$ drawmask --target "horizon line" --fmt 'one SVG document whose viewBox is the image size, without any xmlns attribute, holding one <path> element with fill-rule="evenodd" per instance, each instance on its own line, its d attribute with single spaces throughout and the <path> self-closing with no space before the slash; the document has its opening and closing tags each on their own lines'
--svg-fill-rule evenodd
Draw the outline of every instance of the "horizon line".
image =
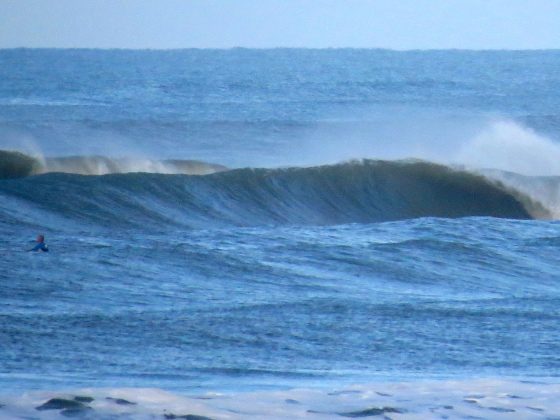
<svg viewBox="0 0 560 420">
<path fill-rule="evenodd" d="M 222 47 L 182 47 L 160 48 L 147 47 L 143 48 L 133 47 L 40 47 L 19 46 L 15 47 L 0 47 L 0 51 L 13 50 L 91 50 L 114 51 L 170 51 L 203 50 L 225 51 L 234 50 L 260 50 L 264 51 L 269 50 L 356 50 L 402 52 L 429 52 L 446 51 L 469 52 L 527 52 L 550 51 L 560 51 L 560 47 L 550 48 L 407 48 L 369 47 L 352 47 L 348 46 L 342 47 L 303 47 L 287 46 L 265 47 L 246 47 L 242 46 Z"/>
</svg>

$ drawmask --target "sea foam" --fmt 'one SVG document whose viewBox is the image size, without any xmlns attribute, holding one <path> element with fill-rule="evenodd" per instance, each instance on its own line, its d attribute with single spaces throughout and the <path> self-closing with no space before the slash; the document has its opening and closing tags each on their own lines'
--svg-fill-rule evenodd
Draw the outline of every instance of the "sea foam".
<svg viewBox="0 0 560 420">
<path fill-rule="evenodd" d="M 356 385 L 340 388 L 316 388 L 238 393 L 220 393 L 212 392 L 199 395 L 189 395 L 148 388 L 89 388 L 61 391 L 43 391 L 29 392 L 21 395 L 1 396 L 0 419 L 11 419 L 15 417 L 26 417 L 54 419 L 80 415 L 87 418 L 176 419 L 292 419 L 296 418 L 315 419 L 350 418 L 377 416 L 385 416 L 392 419 L 471 418 L 502 419 L 544 419 L 559 414 L 560 406 L 557 397 L 560 393 L 560 384 L 548 381 L 526 381 L 489 378 L 468 380 L 421 380 L 409 382 L 382 382 Z M 65 402 L 70 408 L 61 408 Z"/>
</svg>

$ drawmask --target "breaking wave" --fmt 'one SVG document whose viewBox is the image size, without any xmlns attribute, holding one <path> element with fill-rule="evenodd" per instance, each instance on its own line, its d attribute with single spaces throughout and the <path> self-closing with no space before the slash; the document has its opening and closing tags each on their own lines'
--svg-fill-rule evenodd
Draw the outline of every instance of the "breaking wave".
<svg viewBox="0 0 560 420">
<path fill-rule="evenodd" d="M 320 225 L 348 223 L 365 223 L 423 217 L 441 217 L 450 218 L 482 216 L 522 219 L 551 217 L 551 213 L 527 195 L 481 175 L 432 163 L 419 161 L 389 161 L 365 160 L 332 165 L 304 168 L 268 169 L 239 169 L 220 172 L 204 176 L 193 176 L 139 173 L 90 176 L 55 173 L 0 182 L 0 194 L 9 198 L 1 200 L 0 211 L 12 220 L 23 202 L 30 209 L 22 222 L 38 224 L 37 219 L 48 220 L 62 219 L 105 226 L 136 226 L 160 228 L 167 226 L 182 226 L 196 228 L 227 226 L 253 226 L 287 224 Z M 45 212 L 58 218 L 45 217 Z"/>
<path fill-rule="evenodd" d="M 123 158 L 111 158 L 103 156 L 76 156 L 45 158 L 32 157 L 16 151 L 10 151 L 0 150 L 0 179 L 17 178 L 34 175 L 55 172 L 89 175 L 100 175 L 137 172 L 172 174 L 205 175 L 226 170 L 225 166 L 193 160 L 163 160 Z"/>
<path fill-rule="evenodd" d="M 0 150 L 0 179 L 18 178 L 28 176 L 40 172 L 42 166 L 39 160 L 19 152 L 13 151 L 8 151 Z"/>
</svg>

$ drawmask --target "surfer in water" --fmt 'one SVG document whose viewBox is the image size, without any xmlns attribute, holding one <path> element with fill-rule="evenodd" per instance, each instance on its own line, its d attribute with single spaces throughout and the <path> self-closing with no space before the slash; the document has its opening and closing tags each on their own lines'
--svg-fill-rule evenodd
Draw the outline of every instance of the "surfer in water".
<svg viewBox="0 0 560 420">
<path fill-rule="evenodd" d="M 37 244 L 31 249 L 30 248 L 29 252 L 35 251 L 36 252 L 40 251 L 43 252 L 47 252 L 49 251 L 48 247 L 44 241 L 44 235 L 38 235 L 36 239 Z"/>
</svg>

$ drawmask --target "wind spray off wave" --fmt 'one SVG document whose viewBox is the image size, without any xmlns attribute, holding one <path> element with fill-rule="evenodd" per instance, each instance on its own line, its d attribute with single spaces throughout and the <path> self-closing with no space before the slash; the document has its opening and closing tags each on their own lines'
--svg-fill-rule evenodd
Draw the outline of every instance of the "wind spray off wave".
<svg viewBox="0 0 560 420">
<path fill-rule="evenodd" d="M 158 160 L 154 159 L 128 158 L 111 158 L 103 156 L 76 156 L 54 157 L 45 158 L 41 156 L 35 157 L 15 151 L 0 150 L 0 179 L 15 178 L 54 172 L 68 173 L 86 175 L 99 175 L 136 172 L 174 174 L 204 175 L 226 170 L 226 166 L 193 160 L 175 159 Z"/>
</svg>

